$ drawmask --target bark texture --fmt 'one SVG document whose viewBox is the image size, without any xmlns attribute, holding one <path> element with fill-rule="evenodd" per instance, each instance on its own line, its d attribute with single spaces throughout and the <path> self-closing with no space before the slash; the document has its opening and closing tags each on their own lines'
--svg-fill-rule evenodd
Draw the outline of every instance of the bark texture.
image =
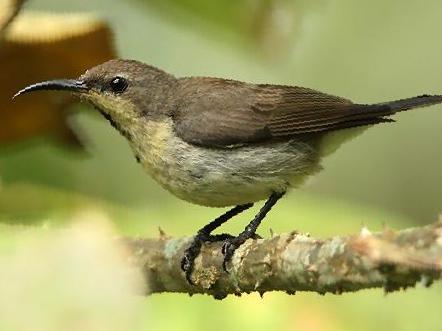
<svg viewBox="0 0 442 331">
<path fill-rule="evenodd" d="M 322 294 L 329 292 L 337 294 L 371 288 L 382 288 L 388 292 L 414 286 L 418 283 L 428 286 L 441 277 L 442 269 L 442 219 L 435 223 L 424 227 L 407 229 L 399 231 L 385 230 L 381 233 L 371 233 L 365 228 L 358 234 L 350 236 L 338 236 L 323 240 L 294 232 L 289 234 L 276 235 L 269 239 L 261 239 L 249 240 L 237 250 L 229 266 L 229 273 L 222 271 L 221 243 L 205 244 L 195 263 L 195 267 L 192 276 L 196 286 L 188 284 L 179 266 L 184 251 L 190 244 L 192 237 L 178 238 L 170 238 L 162 233 L 159 239 L 139 239 L 127 238 L 123 240 L 129 249 L 130 261 L 140 267 L 145 277 L 146 293 L 177 292 L 192 294 L 205 293 L 221 299 L 230 294 L 238 295 L 255 291 L 262 294 L 268 291 L 284 291 L 290 294 L 300 291 L 312 291 Z"/>
</svg>

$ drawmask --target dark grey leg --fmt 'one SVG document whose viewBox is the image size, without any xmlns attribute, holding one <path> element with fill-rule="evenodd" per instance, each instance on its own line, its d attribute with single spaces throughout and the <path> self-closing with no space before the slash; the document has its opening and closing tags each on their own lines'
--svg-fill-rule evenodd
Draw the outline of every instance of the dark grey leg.
<svg viewBox="0 0 442 331">
<path fill-rule="evenodd" d="M 281 193 L 273 193 L 271 195 L 255 217 L 237 237 L 226 238 L 224 243 L 222 247 L 222 253 L 224 254 L 223 269 L 227 272 L 226 265 L 231 259 L 236 249 L 241 245 L 248 239 L 254 237 L 257 229 L 266 215 L 276 203 L 286 192 Z"/>
<path fill-rule="evenodd" d="M 211 235 L 211 232 L 233 217 L 247 209 L 253 206 L 253 203 L 248 203 L 250 204 L 239 205 L 233 208 L 206 225 L 198 231 L 190 247 L 186 249 L 183 259 L 181 261 L 181 268 L 185 273 L 187 281 L 192 284 L 191 278 L 191 274 L 193 270 L 194 261 L 200 252 L 203 242 L 209 242 L 222 241 L 232 237 L 231 235 L 225 234 Z"/>
</svg>

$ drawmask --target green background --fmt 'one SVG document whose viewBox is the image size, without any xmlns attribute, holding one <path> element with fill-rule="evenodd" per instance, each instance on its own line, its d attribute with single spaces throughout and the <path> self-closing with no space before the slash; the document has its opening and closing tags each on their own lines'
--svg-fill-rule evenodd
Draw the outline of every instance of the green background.
<svg viewBox="0 0 442 331">
<path fill-rule="evenodd" d="M 92 12 L 106 19 L 115 30 L 115 43 L 120 57 L 141 60 L 180 76 L 195 75 L 217 76 L 259 83 L 269 82 L 310 87 L 365 103 L 386 101 L 425 93 L 438 94 L 442 85 L 442 44 L 440 40 L 442 29 L 442 2 L 435 0 L 374 0 L 370 1 L 348 0 L 291 1 L 277 0 L 236 1 L 168 0 L 135 1 L 111 0 L 30 0 L 25 9 Z M 62 149 L 45 138 L 0 149 L 0 219 L 7 223 L 60 225 L 74 211 L 85 206 L 99 206 L 107 211 L 122 234 L 155 236 L 159 225 L 169 234 L 178 236 L 191 234 L 223 211 L 190 205 L 164 191 L 145 174 L 136 162 L 125 140 L 89 107 L 82 105 L 71 119 L 88 143 L 88 156 Z M 436 220 L 441 207 L 439 185 L 442 180 L 442 152 L 440 148 L 442 115 L 442 106 L 436 106 L 394 116 L 398 122 L 372 128 L 325 160 L 324 171 L 306 186 L 288 195 L 268 217 L 259 232 L 267 236 L 270 228 L 277 233 L 295 229 L 321 237 L 357 232 L 364 224 L 371 230 L 380 230 L 385 225 L 395 228 L 426 224 Z M 339 296 L 302 293 L 293 296 L 277 293 L 228 298 L 220 302 L 209 297 L 172 294 L 154 295 L 140 302 L 141 312 L 146 314 L 146 330 L 200 330 L 221 328 L 231 330 L 414 330 L 437 330 L 442 328 L 442 286 L 437 283 L 429 289 L 418 288 L 385 296 L 379 289 Z M 256 207 L 225 227 L 226 231 L 239 232 L 255 211 Z"/>
</svg>

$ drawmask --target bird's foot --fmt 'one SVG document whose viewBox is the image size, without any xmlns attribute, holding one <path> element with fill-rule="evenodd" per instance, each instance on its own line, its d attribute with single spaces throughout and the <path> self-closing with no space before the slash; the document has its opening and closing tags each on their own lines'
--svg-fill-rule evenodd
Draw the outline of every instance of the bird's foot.
<svg viewBox="0 0 442 331">
<path fill-rule="evenodd" d="M 203 243 L 212 242 L 222 241 L 226 241 L 230 239 L 236 238 L 228 234 L 223 234 L 211 235 L 203 231 L 199 231 L 193 240 L 190 246 L 185 250 L 184 255 L 181 261 L 181 268 L 185 273 L 186 280 L 192 285 L 195 285 L 191 278 L 192 273 L 194 266 L 194 262 L 201 250 Z"/>
<path fill-rule="evenodd" d="M 235 251 L 248 239 L 250 238 L 255 239 L 262 239 L 262 237 L 255 233 L 250 234 L 244 232 L 235 237 L 225 239 L 223 244 L 222 247 L 222 253 L 224 256 L 224 258 L 222 266 L 224 271 L 228 273 L 227 267 L 227 263 L 231 260 L 233 256 Z"/>
</svg>

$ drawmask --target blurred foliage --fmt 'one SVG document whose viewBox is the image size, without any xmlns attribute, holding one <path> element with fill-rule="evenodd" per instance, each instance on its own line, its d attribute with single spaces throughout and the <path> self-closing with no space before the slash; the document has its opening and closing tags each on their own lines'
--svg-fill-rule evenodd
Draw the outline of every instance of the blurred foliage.
<svg viewBox="0 0 442 331">
<path fill-rule="evenodd" d="M 230 37 L 248 48 L 255 49 L 263 56 L 270 60 L 278 59 L 288 53 L 294 46 L 293 41 L 296 41 L 300 29 L 311 8 L 320 6 L 322 1 L 309 1 L 299 0 L 295 1 L 285 0 L 238 0 L 216 1 L 192 0 L 138 0 L 168 16 L 178 17 L 181 24 L 186 26 L 201 27 L 206 24 L 212 27 L 212 33 L 219 34 L 226 32 Z"/>
<path fill-rule="evenodd" d="M 128 267 L 124 250 L 115 246 L 114 234 L 104 215 L 93 211 L 89 211 L 77 215 L 72 221 L 74 225 L 68 229 L 60 230 L 52 230 L 37 228 L 23 228 L 0 226 L 1 233 L 7 233 L 7 244 L 2 240 L 0 247 L 0 329 L 6 331 L 22 331 L 75 330 L 90 331 L 145 330 L 139 296 L 143 291 L 142 277 L 137 270 Z"/>
<path fill-rule="evenodd" d="M 442 28 L 440 0 L 419 1 L 415 0 L 375 0 L 368 2 L 349 0 L 202 1 L 198 0 L 80 0 L 76 1 L 28 0 L 25 10 L 59 12 L 92 11 L 107 21 L 114 32 L 119 55 L 155 65 L 179 76 L 190 75 L 220 76 L 248 81 L 301 85 L 350 98 L 358 102 L 375 102 L 425 93 L 440 93 L 442 45 L 437 42 Z M 41 227 L 67 226 L 82 208 L 94 208 L 110 216 L 119 233 L 157 237 L 159 225 L 170 235 L 189 235 L 222 211 L 195 206 L 178 200 L 160 188 L 137 165 L 126 142 L 102 119 L 82 110 L 89 107 L 77 106 L 72 122 L 89 139 L 90 158 L 78 158 L 76 154 L 52 146 L 43 138 L 34 139 L 32 143 L 0 147 L 0 219 L 7 224 L 33 224 L 37 229 L 26 228 L 32 238 L 41 236 Z M 438 149 L 442 119 L 441 106 L 399 115 L 397 124 L 374 127 L 324 161 L 324 170 L 309 186 L 290 193 L 269 216 L 259 233 L 266 236 L 271 228 L 277 233 L 295 229 L 319 236 L 357 232 L 363 223 L 371 230 L 379 230 L 385 225 L 397 228 L 413 224 L 433 222 L 440 211 L 440 183 L 442 179 L 442 155 Z M 230 297 L 221 302 L 203 296 L 159 295 L 138 302 L 130 319 L 142 318 L 144 327 L 156 330 L 202 330 L 217 326 L 234 330 L 392 330 L 439 330 L 442 326 L 439 310 L 442 287 L 438 284 L 429 289 L 414 289 L 384 297 L 378 290 L 340 296 L 321 296 L 305 293 L 290 297 L 279 293 L 267 295 L 262 299 L 258 296 Z M 29 61 L 34 61 L 31 66 L 0 77 L 0 90 L 9 88 L 10 77 L 41 67 L 43 77 L 30 77 L 23 85 L 37 80 L 77 75 L 52 71 L 47 65 L 55 61 L 35 52 Z M 0 229 L 0 246 L 12 256 L 25 244 L 20 226 L 2 225 Z M 258 206 L 221 229 L 227 232 L 237 233 L 257 210 Z M 78 44 L 68 49 L 73 59 L 88 55 L 92 48 Z M 40 286 L 56 297 L 60 292 L 55 281 L 55 293 L 50 282 Z M 0 108 L 0 117 L 14 106 L 10 103 Z M 103 310 L 109 322 L 113 320 L 106 306 Z M 36 95 L 26 97 L 27 102 L 37 102 Z M 47 93 L 46 98 L 60 97 Z"/>
<path fill-rule="evenodd" d="M 110 28 L 94 16 L 82 14 L 55 14 L 32 12 L 27 11 L 18 16 L 13 22 L 9 24 L 0 43 L 0 100 L 0 121 L 2 125 L 0 132 L 0 144 L 8 144 L 41 135 L 46 135 L 58 138 L 62 142 L 77 146 L 81 145 L 81 141 L 70 127 L 67 119 L 69 106 L 76 101 L 66 95 L 56 96 L 44 93 L 36 95 L 31 98 L 21 98 L 11 101 L 12 96 L 20 89 L 32 83 L 52 79 L 56 77 L 76 77 L 88 68 L 111 58 L 115 57 L 112 45 Z M 11 16 L 18 11 L 18 7 L 11 6 L 9 12 Z M 6 7 L 5 1 L 1 0 L 0 6 Z M 81 52 L 80 49 L 87 49 L 87 52 Z M 4 18 L 4 24 L 10 20 Z"/>
</svg>

